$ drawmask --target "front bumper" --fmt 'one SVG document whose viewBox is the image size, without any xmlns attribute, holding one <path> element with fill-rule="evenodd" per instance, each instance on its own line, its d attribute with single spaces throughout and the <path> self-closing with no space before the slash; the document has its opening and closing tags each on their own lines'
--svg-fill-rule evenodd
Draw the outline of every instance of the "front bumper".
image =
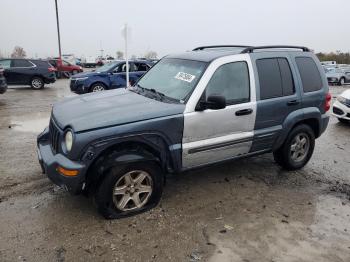
<svg viewBox="0 0 350 262">
<path fill-rule="evenodd" d="M 86 169 L 85 165 L 79 162 L 72 161 L 65 156 L 59 153 L 54 154 L 48 139 L 49 131 L 47 127 L 38 137 L 37 144 L 37 149 L 38 159 L 42 169 L 43 173 L 47 175 L 50 180 L 57 185 L 66 189 L 74 194 L 78 194 L 82 191 L 85 184 L 85 179 Z M 78 170 L 78 175 L 69 177 L 63 175 L 57 171 L 57 167 L 62 167 L 69 170 Z"/>
<path fill-rule="evenodd" d="M 70 84 L 70 90 L 75 93 L 80 94 L 88 93 L 89 89 L 89 87 L 84 85 L 84 81 L 77 81 L 73 79 L 71 79 Z"/>
<path fill-rule="evenodd" d="M 350 106 L 345 105 L 339 102 L 340 101 L 335 101 L 332 107 L 332 115 L 333 115 L 338 118 L 347 119 L 345 120 L 350 120 Z"/>
<path fill-rule="evenodd" d="M 336 84 L 339 83 L 339 79 L 335 77 L 327 77 L 328 83 Z"/>
</svg>

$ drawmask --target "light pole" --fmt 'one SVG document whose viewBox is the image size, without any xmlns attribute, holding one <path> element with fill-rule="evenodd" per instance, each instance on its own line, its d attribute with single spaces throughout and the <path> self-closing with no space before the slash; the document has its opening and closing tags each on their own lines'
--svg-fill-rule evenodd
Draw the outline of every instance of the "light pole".
<svg viewBox="0 0 350 262">
<path fill-rule="evenodd" d="M 59 54 L 59 59 L 61 59 L 61 46 L 60 35 L 59 22 L 58 9 L 57 0 L 55 0 L 56 14 L 57 28 L 58 38 Z"/>
</svg>

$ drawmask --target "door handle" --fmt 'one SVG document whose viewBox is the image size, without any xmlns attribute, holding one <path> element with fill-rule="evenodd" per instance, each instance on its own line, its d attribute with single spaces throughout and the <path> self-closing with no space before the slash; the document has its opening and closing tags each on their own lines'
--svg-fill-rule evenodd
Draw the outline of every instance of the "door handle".
<svg viewBox="0 0 350 262">
<path fill-rule="evenodd" d="M 292 101 L 288 101 L 287 104 L 289 106 L 295 105 L 299 104 L 299 101 L 297 100 L 290 100 Z"/>
<path fill-rule="evenodd" d="M 236 111 L 235 114 L 237 116 L 248 115 L 252 113 L 254 111 L 251 109 L 241 109 L 243 110 Z"/>
</svg>

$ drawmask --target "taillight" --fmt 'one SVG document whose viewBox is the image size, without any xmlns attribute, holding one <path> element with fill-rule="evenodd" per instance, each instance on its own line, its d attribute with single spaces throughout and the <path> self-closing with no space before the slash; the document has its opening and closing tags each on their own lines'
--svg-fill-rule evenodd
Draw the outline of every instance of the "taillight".
<svg viewBox="0 0 350 262">
<path fill-rule="evenodd" d="M 48 70 L 50 72 L 55 72 L 57 70 L 53 67 L 49 67 Z"/>
<path fill-rule="evenodd" d="M 327 93 L 325 99 L 325 110 L 326 112 L 330 109 L 331 105 L 331 101 L 332 97 L 330 93 Z"/>
</svg>

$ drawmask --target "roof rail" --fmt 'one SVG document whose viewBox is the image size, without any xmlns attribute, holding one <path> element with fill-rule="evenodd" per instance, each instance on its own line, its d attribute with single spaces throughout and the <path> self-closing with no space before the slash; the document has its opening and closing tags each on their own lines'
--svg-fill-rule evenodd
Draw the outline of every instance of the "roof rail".
<svg viewBox="0 0 350 262">
<path fill-rule="evenodd" d="M 264 46 L 248 47 L 241 52 L 242 53 L 251 53 L 255 50 L 260 49 L 300 49 L 304 52 L 310 52 L 310 49 L 306 47 L 301 46 L 297 46 L 281 45 L 273 45 L 269 46 Z"/>
<path fill-rule="evenodd" d="M 224 48 L 228 47 L 239 48 L 248 48 L 251 46 L 239 45 L 214 45 L 210 46 L 204 46 L 198 47 L 192 50 L 193 51 L 197 51 L 206 49 L 215 48 Z"/>
</svg>

